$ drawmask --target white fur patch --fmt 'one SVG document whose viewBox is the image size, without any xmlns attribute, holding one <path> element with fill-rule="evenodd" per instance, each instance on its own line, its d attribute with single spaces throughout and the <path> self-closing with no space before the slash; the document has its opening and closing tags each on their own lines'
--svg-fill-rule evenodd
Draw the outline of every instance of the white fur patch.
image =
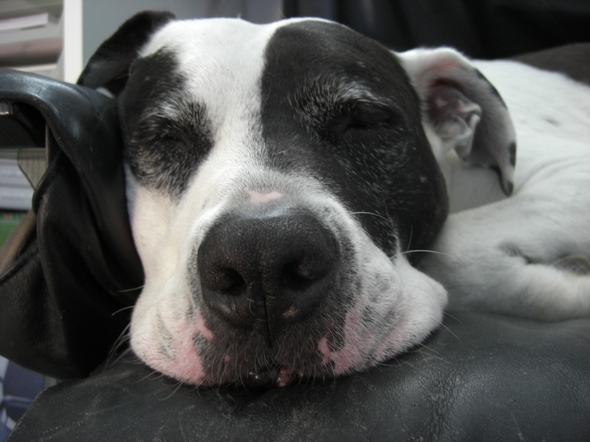
<svg viewBox="0 0 590 442">
<path fill-rule="evenodd" d="M 590 227 L 588 212 L 590 203 L 590 88 L 556 73 L 545 72 L 519 63 L 507 61 L 473 63 L 496 87 L 505 100 L 513 118 L 518 137 L 518 157 L 514 182 L 514 195 L 491 204 L 481 205 L 490 201 L 481 186 L 485 185 L 478 174 L 471 174 L 459 167 L 451 171 L 451 192 L 476 186 L 471 205 L 466 205 L 464 211 L 451 215 L 434 247 L 437 253 L 428 255 L 422 264 L 422 269 L 443 283 L 450 293 L 450 307 L 456 309 L 492 311 L 506 314 L 552 320 L 590 316 L 590 277 L 572 274 L 552 266 L 553 262 L 565 256 L 575 255 L 590 256 Z"/>
</svg>

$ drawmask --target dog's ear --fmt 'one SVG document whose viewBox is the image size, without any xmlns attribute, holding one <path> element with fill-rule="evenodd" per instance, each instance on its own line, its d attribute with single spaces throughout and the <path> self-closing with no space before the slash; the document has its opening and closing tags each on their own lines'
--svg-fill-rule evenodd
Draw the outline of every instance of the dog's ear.
<svg viewBox="0 0 590 442">
<path fill-rule="evenodd" d="M 464 57 L 454 50 L 446 48 L 437 49 L 419 49 L 397 54 L 409 76 L 422 103 L 424 125 L 428 131 L 435 136 L 440 143 L 438 154 L 444 155 L 453 149 L 459 157 L 469 165 L 488 167 L 498 172 L 502 190 L 507 195 L 512 194 L 516 149 L 516 140 L 515 131 L 506 105 L 493 85 Z"/>
<path fill-rule="evenodd" d="M 128 75 L 129 67 L 138 56 L 139 52 L 153 34 L 176 16 L 169 12 L 144 11 L 137 14 L 128 20 L 108 39 L 93 54 L 78 80 L 78 84 L 95 89 L 100 88 L 105 88 L 115 95 L 118 95 L 125 85 Z"/>
</svg>

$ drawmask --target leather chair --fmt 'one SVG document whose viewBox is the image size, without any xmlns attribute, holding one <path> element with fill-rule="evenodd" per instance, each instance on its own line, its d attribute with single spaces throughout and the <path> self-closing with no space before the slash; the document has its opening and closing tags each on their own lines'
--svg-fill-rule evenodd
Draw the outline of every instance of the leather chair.
<svg viewBox="0 0 590 442">
<path fill-rule="evenodd" d="M 200 389 L 179 384 L 151 371 L 128 352 L 109 356 L 109 351 L 128 322 L 128 307 L 133 304 L 143 276 L 127 223 L 121 158 L 122 148 L 114 102 L 92 90 L 27 74 L 4 71 L 0 72 L 0 102 L 11 103 L 12 111 L 0 118 L 0 131 L 20 125 L 31 137 L 31 142 L 46 147 L 48 167 L 34 195 L 33 210 L 0 253 L 0 353 L 20 364 L 65 380 L 40 394 L 9 437 L 9 441 L 97 440 L 312 441 L 461 440 L 590 440 L 590 319 L 543 323 L 500 316 L 449 311 L 442 326 L 420 347 L 366 372 L 328 381 L 311 380 L 283 388 L 257 390 L 234 387 Z M 549 57 L 556 66 L 570 66 L 558 57 Z"/>
</svg>

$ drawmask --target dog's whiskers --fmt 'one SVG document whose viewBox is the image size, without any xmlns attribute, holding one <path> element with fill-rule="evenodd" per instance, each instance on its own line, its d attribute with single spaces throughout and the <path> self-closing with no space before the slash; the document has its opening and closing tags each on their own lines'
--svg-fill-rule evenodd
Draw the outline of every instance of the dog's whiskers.
<svg viewBox="0 0 590 442">
<path fill-rule="evenodd" d="M 144 285 L 142 285 L 137 287 L 126 289 L 117 290 L 117 293 L 125 293 L 137 291 L 142 289 L 146 286 Z"/>
<path fill-rule="evenodd" d="M 419 353 L 429 353 L 434 355 L 438 357 L 443 360 L 444 360 L 443 355 L 438 351 L 434 349 L 426 344 L 420 343 L 414 351 L 414 352 Z"/>
<path fill-rule="evenodd" d="M 118 310 L 117 310 L 110 315 L 113 317 L 118 314 L 125 311 L 130 310 L 134 308 L 134 305 L 129 306 L 125 307 L 124 307 Z"/>
<path fill-rule="evenodd" d="M 159 379 L 165 377 L 165 375 L 161 373 L 156 370 L 151 370 L 148 374 L 144 376 L 137 381 L 135 382 L 138 383 L 143 382 L 147 380 L 152 380 Z"/>
<path fill-rule="evenodd" d="M 167 396 L 159 399 L 159 401 L 164 401 L 169 399 L 177 393 L 179 389 L 183 386 L 184 383 L 181 381 L 176 381 L 176 386 L 174 390 Z"/>
<path fill-rule="evenodd" d="M 456 317 L 452 315 L 452 314 L 445 310 L 444 313 L 444 315 L 449 317 L 454 320 L 455 320 L 461 324 L 462 324 L 462 321 Z"/>
<path fill-rule="evenodd" d="M 382 219 L 386 221 L 389 221 L 389 219 L 379 214 L 371 212 L 352 212 L 351 215 L 369 215 L 377 217 Z"/>
<path fill-rule="evenodd" d="M 448 332 L 455 338 L 458 340 L 456 341 L 462 342 L 460 338 L 448 327 L 443 323 L 440 324 L 441 328 L 443 328 Z M 446 312 L 445 313 L 446 315 Z"/>
<path fill-rule="evenodd" d="M 129 341 L 130 337 L 129 330 L 131 325 L 129 322 L 122 331 L 111 348 L 108 355 L 103 369 L 106 369 L 110 364 L 118 361 L 121 357 L 127 353 L 126 351 L 121 354 L 120 357 L 113 361 L 113 358 L 122 347 Z"/>
<path fill-rule="evenodd" d="M 406 251 L 403 253 L 401 254 L 408 253 L 410 250 L 413 237 L 413 226 L 410 226 L 410 233 L 409 237 Z"/>
<path fill-rule="evenodd" d="M 400 254 L 405 255 L 413 253 L 426 253 L 437 254 L 449 257 L 452 257 L 452 255 L 450 254 L 438 251 L 424 249 L 421 249 L 417 250 L 408 250 Z"/>
</svg>

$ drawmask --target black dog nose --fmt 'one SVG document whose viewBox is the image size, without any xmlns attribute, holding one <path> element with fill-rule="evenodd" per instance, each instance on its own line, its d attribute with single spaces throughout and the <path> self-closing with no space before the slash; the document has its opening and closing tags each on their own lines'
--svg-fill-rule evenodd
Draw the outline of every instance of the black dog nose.
<svg viewBox="0 0 590 442">
<path fill-rule="evenodd" d="M 337 244 L 333 234 L 310 213 L 302 209 L 284 208 L 276 208 L 262 213 L 234 213 L 221 218 L 208 232 L 198 251 L 197 265 L 201 283 L 202 295 L 207 305 L 233 325 L 251 327 L 271 339 L 287 323 L 300 320 L 316 307 L 332 283 L 339 256 Z"/>
</svg>

